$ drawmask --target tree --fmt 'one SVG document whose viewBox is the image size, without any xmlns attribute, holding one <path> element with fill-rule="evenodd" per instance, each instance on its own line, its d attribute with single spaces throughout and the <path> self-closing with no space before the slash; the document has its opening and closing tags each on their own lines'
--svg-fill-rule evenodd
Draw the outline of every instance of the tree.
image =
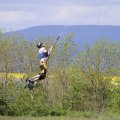
<svg viewBox="0 0 120 120">
<path fill-rule="evenodd" d="M 80 53 L 79 59 L 76 59 L 79 61 L 77 61 L 80 66 L 81 71 L 83 75 L 85 78 L 87 84 L 86 85 L 86 89 L 88 93 L 89 96 L 88 97 L 92 104 L 93 110 L 95 110 L 99 111 L 104 110 L 105 107 L 108 101 L 106 100 L 108 100 L 111 93 L 110 88 L 111 90 L 110 78 L 109 81 L 104 79 L 106 78 L 104 77 L 109 76 L 118 75 L 120 66 L 119 67 L 120 59 L 119 61 L 120 55 L 118 51 L 120 51 L 120 44 L 111 42 L 104 40 L 106 41 L 100 41 L 96 42 L 95 46 L 89 47 L 90 46 L 86 46 L 86 48 L 84 52 Z"/>
</svg>

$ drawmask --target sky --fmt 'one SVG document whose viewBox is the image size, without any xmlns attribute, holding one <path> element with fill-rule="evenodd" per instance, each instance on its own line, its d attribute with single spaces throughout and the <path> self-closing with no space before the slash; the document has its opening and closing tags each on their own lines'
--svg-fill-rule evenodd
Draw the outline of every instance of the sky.
<svg viewBox="0 0 120 120">
<path fill-rule="evenodd" d="M 119 16 L 120 10 L 120 0 L 0 0 L 0 28 L 8 30 L 16 30 L 23 29 L 35 26 L 46 25 L 107 25 L 120 26 L 120 14 Z"/>
</svg>

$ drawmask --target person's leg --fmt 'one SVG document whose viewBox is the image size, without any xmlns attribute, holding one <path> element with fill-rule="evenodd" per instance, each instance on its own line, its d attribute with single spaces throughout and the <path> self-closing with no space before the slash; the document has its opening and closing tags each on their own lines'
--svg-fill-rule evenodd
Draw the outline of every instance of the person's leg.
<svg viewBox="0 0 120 120">
<path fill-rule="evenodd" d="M 37 75 L 32 77 L 33 80 L 37 79 L 37 77 L 38 79 L 40 75 L 39 74 Z"/>
<path fill-rule="evenodd" d="M 41 80 L 45 79 L 47 70 L 44 68 L 41 70 L 41 73 L 39 77 L 39 80 Z"/>
<path fill-rule="evenodd" d="M 31 78 L 29 78 L 26 80 L 30 83 L 28 83 L 28 88 L 31 90 L 33 90 L 35 80 L 36 81 L 45 79 L 47 70 L 46 67 L 47 67 L 47 63 L 45 62 L 44 64 L 40 66 L 41 71 L 39 72 L 41 73 Z"/>
<path fill-rule="evenodd" d="M 34 78 L 31 79 L 34 81 L 38 81 L 40 76 L 41 75 L 38 75 Z"/>
<path fill-rule="evenodd" d="M 40 64 L 40 69 L 43 69 L 43 66 L 46 70 L 47 68 L 47 61 L 41 61 Z"/>
<path fill-rule="evenodd" d="M 34 75 L 31 79 L 32 81 L 36 81 L 40 79 L 39 78 L 41 79 L 42 78 L 43 78 L 43 76 L 45 76 L 46 76 L 46 71 L 47 66 L 47 62 L 45 61 L 44 61 L 40 63 L 40 74 L 39 74 L 35 76 Z M 44 73 L 45 75 L 43 75 L 41 75 L 41 74 Z M 40 76 L 42 76 L 42 77 L 40 77 Z"/>
</svg>

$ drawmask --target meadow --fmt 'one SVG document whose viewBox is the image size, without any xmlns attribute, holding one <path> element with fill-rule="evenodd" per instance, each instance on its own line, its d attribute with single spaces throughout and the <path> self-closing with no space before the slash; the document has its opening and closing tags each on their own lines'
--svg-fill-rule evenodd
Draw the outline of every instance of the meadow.
<svg viewBox="0 0 120 120">
<path fill-rule="evenodd" d="M 104 117 L 100 116 L 96 118 L 86 118 L 80 117 L 82 118 L 74 117 L 62 117 L 64 116 L 56 117 L 50 117 L 52 116 L 46 117 L 32 117 L 28 116 L 27 118 L 27 116 L 21 117 L 12 117 L 4 116 L 0 116 L 0 120 L 120 120 L 120 117 L 108 117 L 102 116 Z"/>
</svg>

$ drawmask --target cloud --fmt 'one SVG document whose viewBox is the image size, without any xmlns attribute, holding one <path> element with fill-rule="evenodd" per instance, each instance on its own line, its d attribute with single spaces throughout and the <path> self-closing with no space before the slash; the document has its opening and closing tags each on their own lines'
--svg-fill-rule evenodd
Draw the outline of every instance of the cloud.
<svg viewBox="0 0 120 120">
<path fill-rule="evenodd" d="M 73 20 L 73 21 L 80 16 L 82 16 L 88 13 L 89 13 L 90 9 L 89 7 L 83 7 L 77 6 L 71 5 L 73 6 L 69 5 L 71 6 L 65 6 L 61 8 L 57 9 L 55 15 L 54 13 L 52 17 L 51 17 L 53 21 L 60 22 L 64 22 L 69 23 L 69 19 L 70 21 Z M 73 23 L 74 25 L 74 22 Z"/>
<path fill-rule="evenodd" d="M 57 4 L 55 0 L 52 0 L 47 3 L 48 0 L 45 0 L 43 3 L 42 0 L 30 0 L 32 1 L 28 3 L 28 0 L 24 3 L 23 0 L 19 1 L 20 2 L 15 2 L 11 4 L 9 0 L 9 3 L 8 0 L 5 0 L 7 4 L 6 5 L 4 1 L 1 5 L 0 3 L 0 16 L 2 16 L 0 20 L 0 27 L 2 26 L 6 28 L 12 27 L 13 28 L 25 28 L 33 26 L 44 25 L 84 25 L 88 24 L 107 25 L 120 25 L 120 17 L 118 11 L 120 11 L 120 5 L 118 0 L 106 0 L 102 1 L 94 0 L 94 2 L 89 0 L 74 0 L 56 1 L 58 2 Z M 16 1 L 14 0 L 13 0 L 11 1 Z"/>
<path fill-rule="evenodd" d="M 45 4 L 53 5 L 57 5 L 55 4 L 60 5 L 73 4 L 77 4 L 81 5 L 79 4 L 84 5 L 108 5 L 113 4 L 111 5 L 116 4 L 118 4 L 116 5 L 120 4 L 120 0 L 58 0 L 60 1 L 56 0 L 43 0 L 45 1 L 41 0 L 1 0 L 0 3 L 3 4 L 3 3 L 12 4 L 16 3 L 19 4 L 39 4 L 40 6 L 40 4 L 44 5 L 42 4 L 47 5 Z"/>
<path fill-rule="evenodd" d="M 0 11 L 0 16 L 2 16 L 0 20 L 0 22 L 1 22 L 5 23 L 3 22 L 16 23 L 21 22 L 34 20 L 35 18 L 35 14 L 33 13 L 31 13 L 23 11 Z"/>
<path fill-rule="evenodd" d="M 57 9 L 55 8 L 56 13 L 55 11 L 47 20 L 49 19 L 49 22 L 52 24 L 67 24 L 71 25 L 72 23 L 72 25 L 77 24 L 81 25 L 86 24 L 91 24 L 108 25 L 120 25 L 120 16 L 118 16 L 118 11 L 120 11 L 120 6 L 118 5 L 113 5 L 105 6 L 107 5 L 101 6 L 93 6 L 95 7 L 89 6 L 84 6 L 74 5 L 70 5 L 68 6 L 64 6 L 60 8 Z"/>
<path fill-rule="evenodd" d="M 90 6 L 96 6 L 109 5 L 118 5 L 119 4 L 120 6 L 120 0 L 78 0 L 72 1 L 74 0 L 69 0 L 70 2 L 77 5 L 78 4 L 84 6 L 84 5 L 87 6 L 85 5 Z"/>
<path fill-rule="evenodd" d="M 36 19 L 36 14 L 34 13 L 29 12 L 25 11 L 0 11 L 0 16 L 2 16 L 0 20 L 0 28 L 7 30 L 5 31 L 10 31 L 12 29 L 16 30 L 17 29 L 22 29 L 28 27 L 30 27 L 32 24 L 33 26 Z"/>
</svg>

